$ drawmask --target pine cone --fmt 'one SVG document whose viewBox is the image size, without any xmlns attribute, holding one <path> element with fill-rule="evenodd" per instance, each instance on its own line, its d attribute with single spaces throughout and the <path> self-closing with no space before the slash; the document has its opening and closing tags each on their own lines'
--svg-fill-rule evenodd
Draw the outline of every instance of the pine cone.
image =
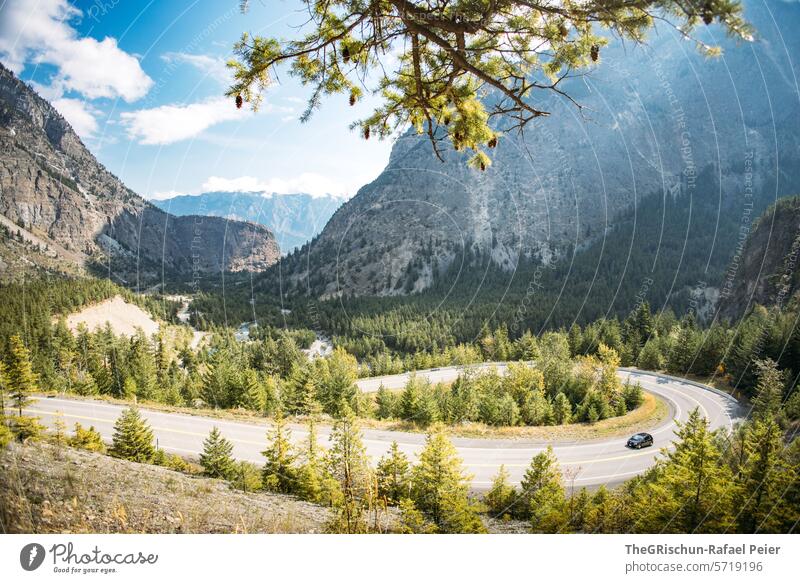
<svg viewBox="0 0 800 583">
<path fill-rule="evenodd" d="M 495 148 L 497 145 L 497 139 L 496 137 L 492 137 L 487 143 L 487 146 L 490 148 Z"/>
<path fill-rule="evenodd" d="M 235 102 L 236 106 L 237 109 L 241 109 L 243 105 L 243 99 L 241 95 L 237 95 L 235 98 Z"/>
<path fill-rule="evenodd" d="M 363 136 L 365 140 L 368 140 L 370 136 L 370 128 L 369 126 L 365 126 L 363 132 Z"/>
<path fill-rule="evenodd" d="M 350 106 L 354 106 L 356 102 L 356 95 L 353 93 L 351 93 L 349 99 L 349 104 Z"/>
<path fill-rule="evenodd" d="M 590 55 L 593 62 L 597 61 L 599 57 L 599 46 L 595 44 L 591 47 L 590 51 Z"/>
<path fill-rule="evenodd" d="M 350 59 L 350 53 L 349 48 L 346 46 L 342 48 L 342 56 L 344 63 L 348 63 Z"/>
<path fill-rule="evenodd" d="M 710 25 L 713 21 L 713 15 L 711 2 L 707 1 L 703 6 L 702 17 L 703 22 L 707 25 Z"/>
</svg>

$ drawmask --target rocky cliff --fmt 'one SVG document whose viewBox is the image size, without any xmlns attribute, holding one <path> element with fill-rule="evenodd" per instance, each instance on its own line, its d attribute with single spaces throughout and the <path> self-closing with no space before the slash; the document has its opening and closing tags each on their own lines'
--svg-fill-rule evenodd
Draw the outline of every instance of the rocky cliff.
<svg viewBox="0 0 800 583">
<path fill-rule="evenodd" d="M 798 301 L 800 297 L 800 195 L 780 200 L 769 208 L 756 222 L 749 236 L 734 257 L 728 269 L 726 281 L 721 290 L 720 314 L 735 321 L 756 305 L 784 308 Z"/>
<path fill-rule="evenodd" d="M 290 291 L 328 297 L 343 294 L 397 295 L 428 289 L 439 274 L 467 269 L 475 252 L 511 273 L 521 260 L 547 265 L 568 259 L 571 253 L 603 240 L 621 213 L 635 212 L 644 196 L 675 200 L 689 207 L 700 200 L 716 206 L 720 217 L 737 218 L 752 204 L 763 209 L 765 200 L 793 192 L 800 173 L 800 107 L 792 60 L 800 51 L 800 38 L 792 32 L 800 23 L 800 4 L 769 0 L 746 2 L 746 14 L 759 31 L 756 43 L 737 43 L 725 39 L 717 27 L 701 31 L 709 42 L 723 44 L 724 58 L 708 60 L 667 26 L 660 27 L 645 47 L 624 47 L 616 43 L 604 50 L 600 64 L 585 77 L 573 79 L 562 87 L 584 107 L 580 110 L 558 95 L 534 95 L 538 107 L 552 112 L 527 128 L 524 136 L 506 132 L 492 154 L 493 164 L 484 173 L 467 167 L 465 155 L 448 150 L 443 163 L 434 156 L 426 138 L 409 132 L 396 142 L 386 171 L 337 211 L 317 240 L 281 264 Z M 700 189 L 697 179 L 702 173 L 713 178 Z M 711 256 L 714 250 L 688 249 Z"/>
<path fill-rule="evenodd" d="M 51 271 L 79 270 L 88 265 L 126 283 L 145 283 L 163 278 L 185 279 L 223 271 L 264 270 L 279 258 L 279 248 L 272 233 L 262 225 L 209 217 L 175 217 L 155 207 L 137 195 L 103 167 L 86 148 L 67 122 L 54 108 L 0 64 L 0 217 L 5 235 L 0 267 L 4 279 L 13 279 L 17 271 L 32 265 Z"/>
</svg>

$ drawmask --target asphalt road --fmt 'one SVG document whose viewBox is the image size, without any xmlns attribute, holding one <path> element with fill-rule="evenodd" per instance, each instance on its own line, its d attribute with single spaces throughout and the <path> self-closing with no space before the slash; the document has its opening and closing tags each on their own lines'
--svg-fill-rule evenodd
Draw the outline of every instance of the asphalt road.
<svg viewBox="0 0 800 583">
<path fill-rule="evenodd" d="M 631 451 L 624 446 L 627 436 L 582 442 L 529 440 L 454 438 L 454 443 L 469 473 L 473 475 L 472 488 L 479 490 L 488 488 L 500 465 L 505 465 L 515 482 L 520 480 L 532 457 L 551 445 L 566 475 L 577 486 L 597 487 L 601 484 L 614 485 L 642 472 L 654 463 L 661 447 L 669 445 L 675 426 L 675 419 L 683 421 L 696 406 L 709 419 L 712 428 L 732 425 L 740 414 L 738 404 L 733 398 L 682 380 L 644 372 L 620 370 L 620 378 L 638 381 L 644 389 L 664 399 L 672 410 L 669 419 L 649 431 L 654 437 L 655 447 Z M 192 456 L 201 452 L 203 441 L 213 426 L 219 427 L 221 433 L 233 443 L 235 458 L 259 464 L 264 463 L 260 453 L 265 448 L 267 423 L 258 424 L 142 409 L 142 413 L 151 425 L 160 447 L 170 452 Z M 78 421 L 85 426 L 92 425 L 110 441 L 114 423 L 124 406 L 96 401 L 42 397 L 28 407 L 27 414 L 39 416 L 44 424 L 52 426 L 57 412 L 61 413 L 69 429 Z M 392 441 L 397 441 L 403 451 L 414 461 L 424 442 L 424 434 L 367 429 L 363 431 L 366 451 L 375 461 L 386 452 Z M 410 375 L 404 374 L 376 379 L 361 379 L 358 384 L 365 392 L 376 391 L 382 382 L 388 388 L 401 388 Z M 454 380 L 460 371 L 456 366 L 415 373 L 434 382 Z M 292 439 L 300 442 L 308 435 L 302 426 L 292 426 Z M 321 445 L 328 443 L 330 427 L 319 427 Z"/>
</svg>

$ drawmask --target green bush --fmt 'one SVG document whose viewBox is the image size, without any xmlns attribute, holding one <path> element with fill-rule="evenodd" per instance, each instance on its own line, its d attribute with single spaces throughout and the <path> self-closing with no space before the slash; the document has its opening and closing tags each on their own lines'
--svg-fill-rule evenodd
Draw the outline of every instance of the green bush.
<svg viewBox="0 0 800 583">
<path fill-rule="evenodd" d="M 21 442 L 34 441 L 40 440 L 47 429 L 40 423 L 38 417 L 18 416 L 13 418 L 11 425 L 11 430 L 17 440 Z"/>
<path fill-rule="evenodd" d="M 92 426 L 87 429 L 83 427 L 80 423 L 76 423 L 74 428 L 75 434 L 68 440 L 68 444 L 73 447 L 90 451 L 101 453 L 106 453 L 106 447 L 99 432 Z"/>
</svg>

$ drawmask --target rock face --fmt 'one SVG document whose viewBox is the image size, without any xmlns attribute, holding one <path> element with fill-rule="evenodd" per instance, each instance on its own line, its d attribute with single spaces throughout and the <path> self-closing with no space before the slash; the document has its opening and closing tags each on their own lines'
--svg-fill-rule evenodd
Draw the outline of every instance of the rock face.
<svg viewBox="0 0 800 583">
<path fill-rule="evenodd" d="M 758 219 L 740 251 L 736 253 L 728 270 L 726 281 L 720 292 L 720 315 L 734 320 L 745 314 L 755 305 L 783 308 L 797 302 L 800 297 L 800 195 L 783 199 L 773 205 Z"/>
<path fill-rule="evenodd" d="M 316 241 L 285 260 L 281 268 L 291 291 L 326 297 L 341 295 L 397 295 L 424 290 L 446 269 L 469 268 L 470 258 L 477 252 L 510 272 L 521 260 L 550 265 L 602 238 L 620 213 L 632 210 L 645 196 L 672 197 L 689 205 L 699 197 L 711 198 L 724 216 L 739 216 L 754 199 L 793 193 L 799 175 L 800 110 L 791 57 L 800 54 L 800 37 L 792 32 L 800 22 L 799 4 L 771 0 L 746 3 L 746 14 L 760 34 L 755 44 L 730 42 L 713 26 L 699 32 L 711 42 L 724 45 L 724 59 L 708 60 L 666 26 L 651 36 L 647 47 L 623 47 L 616 43 L 603 51 L 601 64 L 585 78 L 573 79 L 562 87 L 583 106 L 582 111 L 556 95 L 534 94 L 537 106 L 552 113 L 527 127 L 524 136 L 507 132 L 490 154 L 494 163 L 484 173 L 467 167 L 465 154 L 446 150 L 444 164 L 435 157 L 426 138 L 409 132 L 396 142 L 387 169 L 338 210 Z M 698 187 L 698 175 L 712 176 L 713 188 Z"/>
<path fill-rule="evenodd" d="M 63 117 L 48 103 L 0 64 L 0 214 L 6 228 L 19 230 L 18 238 L 37 240 L 36 250 L 46 249 L 46 253 L 69 264 L 82 263 L 101 269 L 126 283 L 142 283 L 161 278 L 184 278 L 223 271 L 264 270 L 279 258 L 279 249 L 271 232 L 261 225 L 208 217 L 175 217 L 155 207 L 137 195 L 103 167 L 86 148 Z M 34 252 L 27 261 L 36 261 L 38 255 Z"/>
<path fill-rule="evenodd" d="M 267 226 L 274 234 L 283 253 L 290 252 L 308 242 L 320 232 L 335 211 L 342 204 L 343 199 L 333 196 L 314 196 L 302 193 L 285 194 L 254 192 L 208 192 L 197 195 L 184 195 L 152 202 L 161 209 L 177 216 L 194 215 L 214 216 L 253 222 Z"/>
</svg>

